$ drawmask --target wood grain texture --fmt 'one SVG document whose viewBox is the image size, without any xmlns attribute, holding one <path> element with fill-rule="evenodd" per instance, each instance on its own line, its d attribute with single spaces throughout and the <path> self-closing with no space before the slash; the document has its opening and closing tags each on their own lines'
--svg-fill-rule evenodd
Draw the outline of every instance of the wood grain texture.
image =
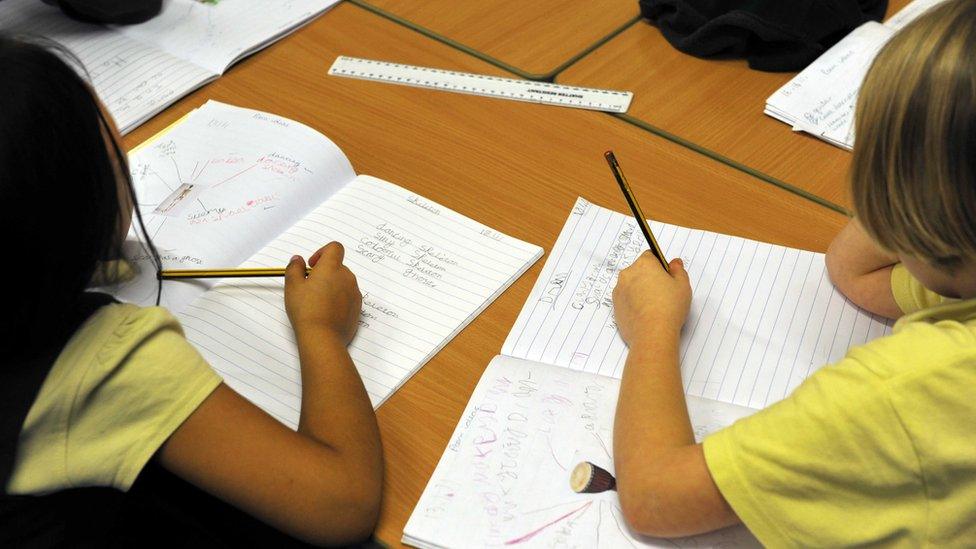
<svg viewBox="0 0 976 549">
<path fill-rule="evenodd" d="M 358 172 L 389 180 L 504 232 L 550 250 L 577 196 L 625 212 L 627 207 L 603 159 L 603 151 L 613 147 L 647 213 L 660 220 L 822 251 L 846 220 L 843 216 L 787 193 L 604 114 L 332 77 L 326 71 L 337 55 L 397 59 L 409 63 L 500 75 L 500 70 L 345 2 L 294 35 L 232 68 L 225 76 L 182 100 L 124 138 L 129 149 L 209 99 L 271 112 L 300 121 L 328 135 L 346 152 Z M 440 456 L 470 394 L 489 360 L 498 353 L 544 262 L 544 257 L 378 410 L 386 463 L 386 481 L 378 538 L 398 546 L 403 527 Z"/>
<path fill-rule="evenodd" d="M 421 2 L 406 2 L 402 0 L 361 0 L 366 3 L 413 23 L 537 77 L 548 76 L 559 67 L 629 22 L 639 15 L 637 0 L 488 0 L 459 2 L 455 0 L 428 0 Z"/>
<path fill-rule="evenodd" d="M 802 133 L 793 132 L 789 126 L 764 114 L 765 100 L 797 73 L 770 73 L 751 70 L 743 59 L 705 60 L 676 51 L 655 27 L 643 21 L 634 25 L 580 61 L 558 75 L 556 81 L 560 83 L 634 91 L 634 99 L 627 114 L 791 185 L 846 208 L 850 206 L 846 179 L 851 153 Z M 888 9 L 888 17 L 907 4 L 909 0 L 891 0 Z"/>
</svg>

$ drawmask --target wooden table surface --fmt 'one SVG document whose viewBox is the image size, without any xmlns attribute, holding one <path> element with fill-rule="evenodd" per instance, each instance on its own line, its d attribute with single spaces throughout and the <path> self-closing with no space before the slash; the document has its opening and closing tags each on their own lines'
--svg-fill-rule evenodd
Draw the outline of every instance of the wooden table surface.
<svg viewBox="0 0 976 549">
<path fill-rule="evenodd" d="M 523 78 L 548 79 L 563 66 L 621 29 L 635 22 L 639 15 L 637 0 L 488 0 L 460 2 L 456 0 L 428 0 L 421 2 L 404 2 L 400 0 L 352 0 L 356 3 L 375 8 L 503 63 Z"/>
<path fill-rule="evenodd" d="M 845 222 L 845 217 L 604 114 L 332 77 L 325 73 L 336 54 L 383 58 L 395 56 L 403 62 L 498 74 L 499 69 L 346 2 L 302 30 L 232 68 L 225 76 L 179 102 L 124 138 L 129 149 L 209 99 L 274 113 L 306 123 L 333 139 L 347 154 L 357 171 L 391 181 L 513 236 L 551 249 L 576 197 L 581 194 L 596 203 L 626 212 L 626 206 L 601 155 L 605 149 L 613 147 L 652 217 L 670 222 L 822 251 Z M 386 463 L 383 508 L 377 534 L 382 541 L 398 546 L 402 530 L 486 364 L 498 353 L 544 262 L 544 257 L 440 352 L 378 410 Z"/>
<path fill-rule="evenodd" d="M 664 38 L 658 28 L 642 20 L 558 75 L 556 81 L 560 83 L 633 91 L 634 98 L 627 116 L 674 135 L 760 172 L 772 179 L 813 195 L 843 208 L 849 208 L 846 175 L 850 162 L 851 153 L 805 134 L 793 132 L 790 126 L 763 114 L 765 100 L 793 77 L 796 73 L 768 73 L 749 69 L 744 59 L 704 60 L 677 51 Z M 906 4 L 910 0 L 890 0 L 888 17 Z"/>
</svg>

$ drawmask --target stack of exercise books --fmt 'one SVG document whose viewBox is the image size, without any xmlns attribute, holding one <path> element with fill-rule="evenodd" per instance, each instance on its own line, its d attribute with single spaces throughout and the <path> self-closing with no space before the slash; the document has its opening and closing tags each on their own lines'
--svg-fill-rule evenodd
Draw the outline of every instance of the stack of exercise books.
<svg viewBox="0 0 976 549">
<path fill-rule="evenodd" d="M 854 147 L 854 110 L 859 89 L 868 69 L 878 52 L 897 31 L 943 0 L 914 0 L 883 24 L 871 21 L 858 27 L 767 99 L 764 113 L 792 126 L 794 130 L 809 133 L 833 145 L 849 150 Z"/>
</svg>

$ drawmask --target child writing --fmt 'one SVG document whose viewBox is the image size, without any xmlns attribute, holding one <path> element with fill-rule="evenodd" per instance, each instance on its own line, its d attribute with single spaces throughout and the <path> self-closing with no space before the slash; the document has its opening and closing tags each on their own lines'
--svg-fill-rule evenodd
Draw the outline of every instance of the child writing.
<svg viewBox="0 0 976 549">
<path fill-rule="evenodd" d="M 5 356 L 0 374 L 0 468 L 4 489 L 0 499 L 0 546 L 143 544 L 147 541 L 187 544 L 300 540 L 317 544 L 347 544 L 368 538 L 377 520 L 382 478 L 382 455 L 377 425 L 369 399 L 346 348 L 356 331 L 361 299 L 355 276 L 343 265 L 343 247 L 329 243 L 309 258 L 311 273 L 305 277 L 305 261 L 296 255 L 287 266 L 284 304 L 293 327 L 301 360 L 302 402 L 299 430 L 291 431 L 227 387 L 184 338 L 178 323 L 165 309 L 114 303 L 108 296 L 85 291 L 100 265 L 121 255 L 121 242 L 129 230 L 135 198 L 116 129 L 89 87 L 53 47 L 0 36 L 0 192 L 6 209 L 0 220 L 7 254 L 5 315 L 0 332 Z"/>
<path fill-rule="evenodd" d="M 679 332 L 689 309 L 691 290 L 680 259 L 672 261 L 670 277 L 648 253 L 621 274 L 613 296 L 618 326 L 630 347 L 616 413 L 614 447 L 619 496 L 626 519 L 639 533 L 683 537 L 743 522 L 764 544 L 772 546 L 931 545 L 976 546 L 976 307 L 976 0 L 951 0 L 935 8 L 896 35 L 877 56 L 861 88 L 856 113 L 857 137 L 850 180 L 856 216 L 829 247 L 826 266 L 834 283 L 851 301 L 868 310 L 899 320 L 892 335 L 850 350 L 844 360 L 815 372 L 786 399 L 695 444 L 685 405 L 678 356 Z"/>
</svg>

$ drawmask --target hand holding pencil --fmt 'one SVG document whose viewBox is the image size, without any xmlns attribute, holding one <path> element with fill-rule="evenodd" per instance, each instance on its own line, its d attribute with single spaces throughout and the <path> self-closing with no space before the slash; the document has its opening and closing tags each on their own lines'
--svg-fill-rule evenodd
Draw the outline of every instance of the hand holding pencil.
<svg viewBox="0 0 976 549">
<path fill-rule="evenodd" d="M 334 335 L 345 345 L 349 344 L 356 333 L 361 310 L 362 298 L 355 275 L 343 264 L 344 248 L 339 242 L 332 242 L 315 252 L 309 259 L 309 264 L 312 268 L 308 275 L 304 259 L 297 255 L 293 257 L 286 268 L 285 281 L 285 308 L 296 334 L 300 336 L 303 331 L 318 331 L 317 336 L 323 334 Z"/>
<path fill-rule="evenodd" d="M 685 321 L 690 307 L 692 292 L 689 280 L 681 259 L 667 261 L 650 230 L 643 213 L 623 175 L 612 152 L 608 151 L 605 156 L 626 199 L 648 243 L 650 249 L 641 254 L 633 264 L 620 272 L 613 294 L 614 309 L 617 326 L 622 338 L 630 346 L 640 335 L 657 332 L 664 329 L 673 329 L 676 336 Z"/>
<path fill-rule="evenodd" d="M 160 280 L 208 278 L 234 278 L 285 277 L 285 305 L 288 316 L 296 332 L 308 330 L 322 330 L 336 336 L 345 346 L 350 342 L 357 331 L 362 299 L 355 275 L 343 265 L 344 247 L 338 242 L 331 242 L 310 256 L 307 267 L 302 256 L 293 256 L 285 268 L 249 268 L 164 270 L 159 273 Z"/>
</svg>

